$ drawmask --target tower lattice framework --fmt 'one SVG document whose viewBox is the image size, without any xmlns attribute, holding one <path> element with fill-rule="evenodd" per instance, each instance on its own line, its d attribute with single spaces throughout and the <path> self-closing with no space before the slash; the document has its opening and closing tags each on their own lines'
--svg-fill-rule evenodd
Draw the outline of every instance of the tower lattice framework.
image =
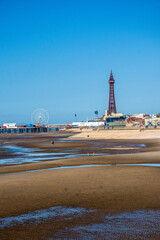
<svg viewBox="0 0 160 240">
<path fill-rule="evenodd" d="M 110 75 L 109 82 L 109 101 L 108 110 L 108 114 L 111 115 L 111 113 L 117 113 L 115 100 L 114 87 L 114 82 L 115 82 L 113 77 L 112 70 Z"/>
</svg>

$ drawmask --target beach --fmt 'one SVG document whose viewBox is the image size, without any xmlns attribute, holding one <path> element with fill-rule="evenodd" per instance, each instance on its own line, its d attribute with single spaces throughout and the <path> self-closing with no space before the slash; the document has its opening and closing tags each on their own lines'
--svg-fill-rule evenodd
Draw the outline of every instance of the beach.
<svg viewBox="0 0 160 240">
<path fill-rule="evenodd" d="M 10 135 L 1 135 L 1 142 L 9 142 L 18 146 L 39 149 L 43 152 L 49 153 L 54 150 L 58 153 L 66 151 L 74 152 L 78 151 L 79 157 L 60 158 L 51 160 L 26 163 L 28 164 L 1 165 L 0 170 L 0 218 L 3 219 L 53 207 L 81 208 L 91 212 L 86 212 L 84 215 L 66 220 L 61 216 L 37 223 L 35 225 L 29 222 L 25 224 L 18 224 L 15 226 L 10 226 L 0 229 L 0 238 L 3 239 L 68 239 L 81 239 L 81 236 L 71 230 L 73 227 L 86 226 L 96 223 L 96 224 L 104 222 L 104 216 L 131 212 L 136 211 L 158 211 L 160 208 L 160 168 L 155 166 L 144 166 L 138 164 L 160 164 L 160 145 L 159 130 L 146 131 L 122 130 L 118 131 L 114 130 L 109 132 L 105 131 L 85 131 L 74 133 L 63 132 L 59 133 L 48 133 L 30 136 Z M 158 239 L 160 236 L 160 228 L 153 228 L 150 224 L 150 231 L 147 239 Z M 95 239 L 103 239 L 99 236 L 95 234 Z M 69 229 L 64 233 L 65 226 Z M 50 143 L 54 138 L 54 144 Z M 137 236 L 135 239 L 142 239 Z M 99 155 L 101 151 L 104 155 Z"/>
</svg>

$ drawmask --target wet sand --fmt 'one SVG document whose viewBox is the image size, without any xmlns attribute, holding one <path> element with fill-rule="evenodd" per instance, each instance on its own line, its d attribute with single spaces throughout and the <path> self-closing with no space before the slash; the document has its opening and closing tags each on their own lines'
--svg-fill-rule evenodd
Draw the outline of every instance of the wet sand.
<svg viewBox="0 0 160 240">
<path fill-rule="evenodd" d="M 148 209 L 146 208 L 154 209 L 160 208 L 160 193 L 159 187 L 160 179 L 159 168 L 146 167 L 114 166 L 102 166 L 104 167 L 99 167 L 72 169 L 66 169 L 46 171 L 42 172 L 18 173 L 7 175 L 1 175 L 0 187 L 1 197 L 0 203 L 1 207 L 0 213 L 1 217 L 6 217 L 18 214 L 22 214 L 27 211 L 31 211 L 46 208 L 53 206 L 69 206 L 111 210 L 116 211 L 127 211 L 139 209 Z"/>
<path fill-rule="evenodd" d="M 88 209 L 99 210 L 98 214 L 93 214 L 92 219 L 88 214 L 76 219 L 76 226 L 86 225 L 88 223 L 97 223 L 103 219 L 104 214 L 130 211 L 146 209 L 160 209 L 160 168 L 156 167 L 130 166 L 120 166 L 115 164 L 126 163 L 160 163 L 160 143 L 159 139 L 144 139 L 142 140 L 130 140 L 131 143 L 137 143 L 146 144 L 147 147 L 139 150 L 139 153 L 114 155 L 102 156 L 90 156 L 78 158 L 66 159 L 62 159 L 37 163 L 26 164 L 11 166 L 4 166 L 0 168 L 0 173 L 14 172 L 11 174 L 6 174 L 0 175 L 0 218 L 15 216 L 37 210 L 44 209 L 55 206 L 80 207 Z M 11 227 L 1 230 L 1 239 L 13 239 L 9 237 L 14 235 L 14 239 L 46 239 L 45 236 L 49 236 L 49 230 L 53 234 L 67 226 L 73 227 L 75 224 L 74 218 L 67 222 L 61 217 L 56 223 L 51 220 L 46 223 L 39 223 L 39 235 L 36 230 L 36 227 L 29 223 L 24 226 Z M 49 141 L 53 139 L 51 135 L 43 135 L 43 140 L 47 142 L 42 143 L 41 135 L 33 140 L 26 138 L 24 145 L 21 139 L 12 140 L 17 144 L 39 148 L 44 147 L 47 151 L 56 146 L 51 146 Z M 88 168 L 65 169 L 36 172 L 19 172 L 25 170 L 44 169 L 54 167 L 65 166 L 82 165 L 85 164 L 114 164 L 111 166 L 103 166 Z M 58 144 L 66 148 L 79 148 L 82 143 L 67 143 L 63 142 Z M 153 232 L 151 238 L 159 235 L 159 228 Z M 90 150 L 95 148 L 88 143 L 84 146 L 92 148 Z M 119 140 L 120 143 L 129 141 L 128 140 Z M 65 239 L 70 239 L 67 234 Z M 107 140 L 112 142 L 113 140 Z"/>
</svg>

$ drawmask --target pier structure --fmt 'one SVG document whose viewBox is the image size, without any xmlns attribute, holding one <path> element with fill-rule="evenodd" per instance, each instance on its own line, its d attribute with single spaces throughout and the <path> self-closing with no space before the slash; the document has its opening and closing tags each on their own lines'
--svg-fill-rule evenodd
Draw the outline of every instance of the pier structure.
<svg viewBox="0 0 160 240">
<path fill-rule="evenodd" d="M 18 128 L 0 128 L 0 133 L 34 133 L 47 132 L 48 130 L 48 128 L 46 127 L 20 127 L 22 128 L 16 127 Z"/>
</svg>

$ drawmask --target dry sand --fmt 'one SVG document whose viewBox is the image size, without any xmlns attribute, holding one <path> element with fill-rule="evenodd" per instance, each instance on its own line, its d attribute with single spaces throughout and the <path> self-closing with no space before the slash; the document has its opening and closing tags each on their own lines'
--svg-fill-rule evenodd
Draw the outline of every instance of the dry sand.
<svg viewBox="0 0 160 240">
<path fill-rule="evenodd" d="M 100 129 L 94 130 L 90 129 L 81 131 L 79 131 L 79 133 L 70 137 L 70 139 L 154 139 L 159 138 L 160 140 L 160 129 L 134 129 L 134 128 L 131 130 L 124 129 L 118 130 L 98 130 Z M 78 129 L 77 130 L 78 132 Z"/>
</svg>

